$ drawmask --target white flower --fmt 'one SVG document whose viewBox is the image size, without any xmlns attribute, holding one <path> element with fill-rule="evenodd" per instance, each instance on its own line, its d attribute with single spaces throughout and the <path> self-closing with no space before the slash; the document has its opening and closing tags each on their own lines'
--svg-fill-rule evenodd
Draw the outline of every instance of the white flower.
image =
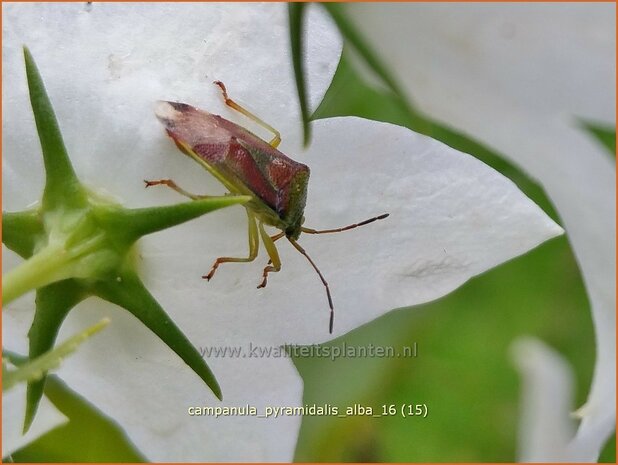
<svg viewBox="0 0 618 465">
<path fill-rule="evenodd" d="M 47 86 L 78 176 L 88 186 L 105 189 L 133 207 L 181 200 L 175 193 L 162 188 L 145 190 L 141 179 L 171 178 L 194 193 L 222 194 L 225 190 L 199 166 L 177 152 L 152 113 L 155 100 L 181 100 L 262 132 L 225 106 L 212 80 L 223 80 L 232 96 L 282 132 L 281 150 L 312 168 L 305 225 L 320 229 L 348 224 L 388 211 L 390 218 L 341 235 L 301 237 L 300 241 L 329 280 L 336 308 L 335 335 L 340 335 L 392 309 L 437 299 L 477 274 L 516 256 L 563 231 L 505 178 L 473 158 L 401 127 L 354 118 L 334 118 L 314 123 L 314 142 L 308 150 L 301 149 L 300 119 L 290 60 L 285 5 L 116 4 L 96 3 L 88 10 L 77 4 L 4 5 L 4 207 L 13 211 L 39 199 L 43 180 L 38 143 L 27 100 L 20 45 L 30 46 Z M 302 405 L 302 383 L 290 359 L 270 357 L 208 358 L 208 362 L 221 384 L 225 402 L 219 403 L 205 385 L 163 344 L 125 311 L 90 298 L 69 315 L 61 333 L 71 334 L 106 315 L 113 321 L 108 328 L 64 363 L 58 376 L 122 426 L 138 448 L 152 461 L 291 461 L 301 417 L 197 417 L 188 415 L 188 407 L 224 406 L 291 407 Z M 267 289 L 255 289 L 267 260 L 263 252 L 254 264 L 223 264 L 210 284 L 201 279 L 216 257 L 246 255 L 246 217 L 241 208 L 232 208 L 144 239 L 139 245 L 140 272 L 150 290 L 196 347 L 276 347 L 286 343 L 303 344 L 328 341 L 328 307 L 321 283 L 305 259 L 281 239 L 282 272 L 270 276 Z M 306 66 L 313 108 L 319 103 L 333 75 L 341 49 L 337 33 L 322 12 L 312 8 Z M 24 352 L 31 298 L 24 298 L 5 310 L 3 333 L 6 346 Z"/>
<path fill-rule="evenodd" d="M 487 144 L 517 164 L 542 184 L 562 219 L 582 272 L 591 303 L 597 340 L 597 360 L 593 382 L 586 406 L 581 410 L 582 423 L 570 446 L 570 461 L 596 460 L 601 448 L 615 427 L 615 236 L 615 165 L 605 150 L 581 128 L 578 118 L 615 125 L 615 5 L 582 3 L 558 4 L 460 4 L 356 5 L 347 11 L 364 36 L 394 73 L 418 108 L 427 114 L 456 128 Z"/>
</svg>

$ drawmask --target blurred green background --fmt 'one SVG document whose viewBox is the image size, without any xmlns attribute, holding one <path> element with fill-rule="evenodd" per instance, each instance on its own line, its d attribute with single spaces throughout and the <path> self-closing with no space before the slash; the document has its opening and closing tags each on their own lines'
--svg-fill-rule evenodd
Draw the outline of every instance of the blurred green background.
<svg viewBox="0 0 618 465">
<path fill-rule="evenodd" d="M 418 343 L 418 358 L 294 359 L 305 385 L 304 403 L 345 407 L 358 403 L 381 411 L 383 404 L 426 403 L 429 410 L 428 418 L 372 417 L 333 418 L 324 416 L 304 417 L 296 455 L 296 461 L 415 462 L 515 461 L 520 389 L 518 376 L 509 357 L 509 346 L 521 335 L 535 335 L 564 355 L 575 369 L 577 381 L 577 407 L 583 403 L 588 393 L 594 364 L 594 338 L 589 305 L 580 274 L 566 236 L 548 242 L 527 254 L 473 279 L 452 294 L 433 303 L 395 311 L 330 343 L 337 346 L 344 341 L 351 346 L 383 345 L 398 348 Z M 541 188 L 497 154 L 451 129 L 417 114 L 391 94 L 379 92 L 367 86 L 353 70 L 345 53 L 334 80 L 315 118 L 344 115 L 353 115 L 400 124 L 435 137 L 486 162 L 516 182 L 522 190 L 560 223 Z M 45 393 L 71 421 L 46 435 L 10 457 L 13 461 L 144 461 L 114 423 L 74 393 L 57 378 L 52 376 Z M 615 443 L 612 439 L 600 460 L 615 463 Z M 606 139 L 615 142 L 615 133 Z"/>
</svg>

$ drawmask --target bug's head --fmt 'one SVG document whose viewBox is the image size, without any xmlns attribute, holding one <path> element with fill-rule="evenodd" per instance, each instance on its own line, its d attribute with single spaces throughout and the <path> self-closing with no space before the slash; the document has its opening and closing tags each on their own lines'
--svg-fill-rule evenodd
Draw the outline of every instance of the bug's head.
<svg viewBox="0 0 618 465">
<path fill-rule="evenodd" d="M 309 169 L 304 166 L 293 177 L 286 191 L 287 199 L 287 205 L 286 212 L 283 218 L 287 226 L 285 232 L 287 237 L 296 240 L 300 236 L 302 225 L 304 222 L 304 211 L 307 195 L 307 187 L 309 175 Z"/>
<path fill-rule="evenodd" d="M 302 229 L 302 225 L 304 224 L 305 220 L 304 214 L 296 223 L 289 226 L 285 231 L 286 237 L 290 238 L 295 240 L 298 239 L 301 233 Z"/>
<path fill-rule="evenodd" d="M 287 237 L 294 240 L 298 239 L 301 233 L 301 229 L 302 223 L 298 222 L 299 223 L 288 226 L 285 230 L 285 233 L 286 237 Z"/>
</svg>

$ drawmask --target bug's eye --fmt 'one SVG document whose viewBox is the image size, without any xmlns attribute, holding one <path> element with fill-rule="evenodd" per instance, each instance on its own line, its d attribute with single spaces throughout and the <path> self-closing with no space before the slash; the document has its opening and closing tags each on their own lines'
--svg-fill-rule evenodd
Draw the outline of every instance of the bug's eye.
<svg viewBox="0 0 618 465">
<path fill-rule="evenodd" d="M 304 224 L 305 220 L 304 214 L 301 218 L 301 225 Z"/>
</svg>

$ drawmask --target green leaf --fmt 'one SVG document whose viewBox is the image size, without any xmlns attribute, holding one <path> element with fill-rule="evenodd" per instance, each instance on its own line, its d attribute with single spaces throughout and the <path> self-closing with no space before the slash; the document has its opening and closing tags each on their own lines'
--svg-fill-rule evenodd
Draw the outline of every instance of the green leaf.
<svg viewBox="0 0 618 465">
<path fill-rule="evenodd" d="M 288 6 L 290 38 L 293 65 L 297 90 L 301 112 L 303 129 L 303 143 L 306 147 L 310 141 L 311 135 L 310 119 L 305 76 L 303 66 L 303 45 L 304 40 L 303 19 L 306 5 L 303 3 L 290 3 Z"/>
<path fill-rule="evenodd" d="M 132 242 L 145 235 L 172 227 L 221 208 L 237 204 L 242 204 L 252 199 L 248 196 L 241 196 L 230 195 L 226 196 L 213 197 L 167 206 L 135 209 L 103 208 L 96 209 L 95 213 L 101 224 L 105 225 L 107 230 L 115 232 L 127 238 L 126 240 Z"/>
<path fill-rule="evenodd" d="M 31 382 L 39 380 L 50 370 L 58 367 L 64 358 L 76 350 L 79 345 L 109 324 L 110 319 L 103 319 L 98 323 L 86 329 L 67 340 L 55 348 L 36 358 L 27 362 L 15 370 L 3 371 L 3 383 L 2 387 L 3 391 L 10 389 L 20 382 Z"/>
<path fill-rule="evenodd" d="M 112 463 L 149 462 L 135 447 L 118 424 L 70 388 L 55 375 L 49 375 L 44 390 L 46 396 L 59 411 L 70 420 L 66 423 L 59 426 L 31 442 L 23 448 L 11 454 L 11 458 L 16 462 L 36 463 L 34 462 L 71 463 L 83 462 L 90 463 Z"/>
<path fill-rule="evenodd" d="M 616 133 L 615 126 L 591 121 L 581 120 L 580 122 L 581 126 L 596 138 L 610 153 L 615 159 L 616 155 Z"/>
<path fill-rule="evenodd" d="M 82 300 L 87 297 L 82 287 L 73 280 L 65 280 L 42 288 L 37 290 L 36 297 L 36 312 L 28 334 L 29 340 L 29 359 L 33 360 L 52 349 L 61 325 L 69 311 Z M 28 430 L 33 420 L 43 393 L 46 378 L 44 374 L 39 381 L 28 382 L 26 412 L 24 426 L 24 431 Z"/>
<path fill-rule="evenodd" d="M 212 372 L 197 349 L 190 342 L 144 286 L 140 279 L 133 271 L 126 270 L 120 274 L 118 279 L 96 283 L 93 287 L 93 292 L 100 297 L 126 309 L 142 322 L 178 355 L 209 387 L 218 399 L 222 399 L 221 389 Z"/>
<path fill-rule="evenodd" d="M 75 207 L 80 207 L 86 204 L 86 196 L 76 176 L 66 150 L 56 117 L 38 69 L 28 48 L 24 47 L 24 54 L 30 99 L 34 115 L 43 154 L 46 176 L 46 183 L 43 198 L 43 206 L 52 208 L 61 204 L 65 205 L 69 204 Z"/>
<path fill-rule="evenodd" d="M 44 236 L 43 225 L 38 210 L 25 210 L 27 211 L 13 213 L 3 212 L 2 217 L 2 242 L 11 250 L 15 252 L 24 258 L 28 258 L 33 254 L 37 239 Z"/>
</svg>

